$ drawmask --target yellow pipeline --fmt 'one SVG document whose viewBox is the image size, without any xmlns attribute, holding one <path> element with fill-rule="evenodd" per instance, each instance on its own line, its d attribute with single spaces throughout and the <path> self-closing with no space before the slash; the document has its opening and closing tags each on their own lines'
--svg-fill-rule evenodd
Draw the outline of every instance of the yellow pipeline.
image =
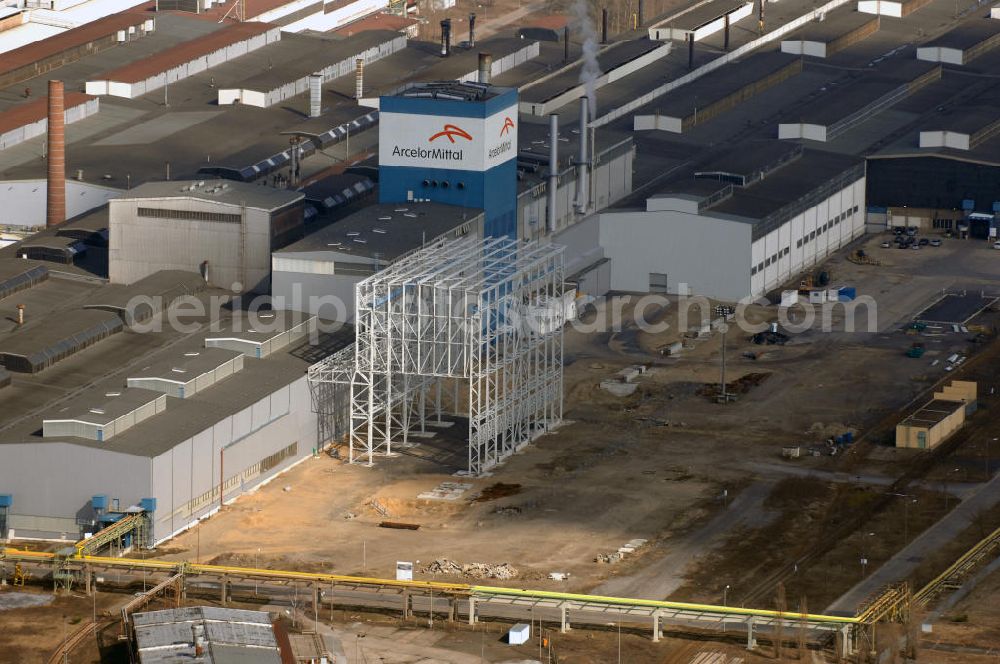
<svg viewBox="0 0 1000 664">
<path fill-rule="evenodd" d="M 425 581 L 400 581 L 389 579 L 291 571 L 191 563 L 150 559 L 118 558 L 86 555 L 64 558 L 54 553 L 5 548 L 0 550 L 0 556 L 12 559 L 44 561 L 63 560 L 85 562 L 103 566 L 162 571 L 173 571 L 183 567 L 186 574 L 221 574 L 265 577 L 327 583 L 350 583 L 408 588 L 467 594 L 472 590 L 469 584 L 446 583 Z"/>
<path fill-rule="evenodd" d="M 859 622 L 857 617 L 846 617 L 816 614 L 803 614 L 795 612 L 785 612 L 713 605 L 626 598 L 567 593 L 536 590 L 522 590 L 500 587 L 472 586 L 472 591 L 476 593 L 491 594 L 540 599 L 549 599 L 617 605 L 639 606 L 677 610 L 685 610 L 724 614 L 782 618 L 789 620 L 807 620 L 815 622 L 854 624 Z"/>
<path fill-rule="evenodd" d="M 240 567 L 172 561 L 86 556 L 68 559 L 112 567 L 167 571 L 173 571 L 183 568 L 187 574 L 222 574 L 238 576 L 253 576 L 324 583 L 350 583 L 376 586 L 405 588 L 463 594 L 488 594 L 537 599 L 548 599 L 612 605 L 624 605 L 725 614 L 780 618 L 824 623 L 857 624 L 859 618 L 777 611 L 723 606 L 568 593 L 424 581 L 399 581 L 391 579 Z M 1 549 L 0 557 L 39 561 L 61 559 L 57 554 L 13 549 Z"/>
</svg>

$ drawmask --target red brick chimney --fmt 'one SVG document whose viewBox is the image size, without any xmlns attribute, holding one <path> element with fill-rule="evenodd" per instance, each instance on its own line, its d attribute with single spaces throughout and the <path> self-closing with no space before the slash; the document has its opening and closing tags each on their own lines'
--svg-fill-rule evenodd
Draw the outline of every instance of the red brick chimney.
<svg viewBox="0 0 1000 664">
<path fill-rule="evenodd" d="M 65 146 L 65 126 L 64 87 L 62 82 L 57 80 L 49 80 L 48 85 L 48 166 L 46 226 L 50 228 L 62 223 L 66 218 Z"/>
</svg>

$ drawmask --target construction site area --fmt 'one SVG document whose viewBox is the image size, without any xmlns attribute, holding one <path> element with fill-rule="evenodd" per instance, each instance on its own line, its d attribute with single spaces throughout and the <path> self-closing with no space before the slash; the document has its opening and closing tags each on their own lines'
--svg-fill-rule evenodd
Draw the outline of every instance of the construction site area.
<svg viewBox="0 0 1000 664">
<path fill-rule="evenodd" d="M 726 400 L 718 398 L 723 343 L 713 302 L 624 294 L 589 303 L 563 334 L 565 409 L 562 423 L 480 474 L 468 475 L 467 423 L 447 407 L 411 428 L 407 442 L 373 452 L 372 463 L 347 463 L 352 441 L 344 439 L 150 551 L 113 573 L 96 571 L 96 583 L 129 588 L 148 590 L 176 565 L 220 566 L 234 574 L 227 601 L 236 606 L 288 602 L 288 592 L 303 593 L 290 607 L 321 621 L 351 661 L 411 661 L 400 641 L 441 649 L 441 661 L 471 661 L 492 651 L 490 662 L 537 656 L 538 642 L 520 648 L 499 643 L 510 625 L 487 618 L 490 600 L 483 599 L 481 623 L 465 624 L 461 599 L 453 604 L 447 584 L 484 584 L 484 588 L 534 589 L 563 596 L 611 597 L 788 612 L 791 621 L 747 637 L 744 618 L 721 618 L 707 646 L 686 640 L 702 631 L 696 618 L 688 629 L 666 622 L 656 644 L 633 611 L 597 619 L 535 603 L 547 645 L 564 662 L 612 661 L 619 646 L 625 661 L 695 661 L 701 651 L 759 661 L 746 650 L 748 637 L 762 661 L 778 656 L 824 658 L 849 654 L 834 640 L 815 639 L 817 632 L 792 626 L 796 615 L 858 616 L 886 589 L 905 582 L 914 594 L 1000 526 L 1000 495 L 994 489 L 997 425 L 988 417 L 996 402 L 999 309 L 991 287 L 991 250 L 955 241 L 920 253 L 881 248 L 883 237 L 875 234 L 832 258 L 815 271 L 830 283 L 852 285 L 862 306 L 829 305 L 808 330 L 796 326 L 805 311 L 760 302 L 741 313 L 762 332 L 747 332 L 732 324 L 725 336 Z M 975 586 L 956 599 L 962 582 L 935 589 L 926 604 L 901 598 L 893 611 L 907 618 L 883 645 L 911 630 L 907 648 L 956 653 L 952 661 L 976 661 L 955 635 L 970 614 L 977 616 L 976 648 L 996 640 Z M 976 409 L 957 431 L 930 452 L 894 447 L 896 425 L 934 392 L 959 380 L 977 384 Z M 402 559 L 409 562 L 413 580 L 442 586 L 440 609 L 413 602 L 400 612 L 381 601 L 337 599 L 316 583 L 274 585 L 267 572 L 393 580 Z M 83 616 L 101 613 L 73 590 L 29 612 Z M 42 648 L 28 620 L 17 634 L 20 611 L 9 611 L 11 648 Z M 191 569 L 185 596 L 219 601 L 219 590 Z M 991 564 L 962 572 L 996 584 Z M 367 660 L 351 657 L 351 636 L 360 638 Z M 924 613 L 939 611 L 932 629 L 919 633 Z M 587 633 L 559 630 L 576 619 L 588 625 Z M 7 578 L 17 557 L 10 548 L 1 564 Z M 917 342 L 926 349 L 918 358 L 907 353 Z M 113 606 L 116 597 L 101 593 L 101 606 Z M 868 648 L 855 645 L 853 657 L 867 657 Z M 429 621 L 437 631 L 413 630 Z"/>
</svg>

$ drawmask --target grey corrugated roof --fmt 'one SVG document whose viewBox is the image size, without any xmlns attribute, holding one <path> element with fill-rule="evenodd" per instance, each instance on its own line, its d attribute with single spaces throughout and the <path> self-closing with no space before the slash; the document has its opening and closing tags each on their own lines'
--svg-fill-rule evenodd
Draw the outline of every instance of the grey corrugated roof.
<svg viewBox="0 0 1000 664">
<path fill-rule="evenodd" d="M 809 22 L 801 28 L 783 39 L 783 41 L 812 41 L 826 43 L 834 41 L 873 21 L 878 21 L 879 17 L 871 14 L 858 12 L 853 6 L 847 9 L 839 10 L 826 14 L 824 20 Z"/>
<path fill-rule="evenodd" d="M 392 260 L 463 225 L 474 221 L 482 216 L 482 211 L 477 208 L 455 206 L 429 202 L 410 202 L 397 204 L 379 204 L 368 206 L 341 220 L 329 225 L 282 249 L 277 253 L 284 254 L 324 251 L 342 253 L 362 257 L 377 257 L 381 260 Z"/>
<path fill-rule="evenodd" d="M 61 442 L 143 457 L 155 457 L 231 415 L 252 406 L 264 398 L 304 376 L 309 365 L 353 341 L 353 333 L 348 329 L 320 333 L 316 345 L 310 345 L 309 339 L 301 339 L 262 360 L 247 358 L 237 379 L 220 381 L 211 388 L 186 399 L 167 397 L 168 405 L 165 412 L 128 429 L 103 443 L 75 437 L 43 438 L 38 434 L 42 418 L 53 418 L 63 405 L 54 402 L 35 416 L 23 417 L 24 411 L 10 412 L 0 405 L 0 444 L 53 444 Z M 157 351 L 140 367 L 175 357 L 180 353 L 204 350 L 204 338 L 213 334 L 203 331 L 190 335 L 185 341 Z M 86 389 L 103 393 L 123 390 L 127 377 L 135 370 L 137 362 L 105 376 Z M 130 332 L 132 344 L 149 343 L 143 338 L 160 336 L 156 334 L 137 335 Z M 98 356 L 102 366 L 109 367 L 113 359 Z M 12 420 L 8 426 L 2 426 L 6 420 Z"/>
<path fill-rule="evenodd" d="M 1000 34 L 1000 21 L 989 18 L 979 18 L 954 28 L 938 38 L 921 45 L 925 47 L 931 47 L 952 48 L 962 50 L 967 50 L 995 36 Z"/>
<path fill-rule="evenodd" d="M 206 664 L 281 664 L 281 656 L 269 613 L 210 607 L 189 607 L 135 614 L 134 619 L 137 647 L 141 664 L 177 664 L 181 662 L 196 661 Z M 197 645 L 201 645 L 201 655 L 197 655 Z"/>
<path fill-rule="evenodd" d="M 257 70 L 244 80 L 226 86 L 228 87 L 267 92 L 354 56 L 363 54 L 368 50 L 393 41 L 402 36 L 398 32 L 382 30 L 364 32 L 347 38 L 324 35 L 315 36 L 284 32 L 281 40 L 265 47 L 259 55 L 266 55 L 268 65 L 267 69 Z"/>
<path fill-rule="evenodd" d="M 173 198 L 190 198 L 199 200 L 239 205 L 271 211 L 285 207 L 304 198 L 302 192 L 260 186 L 227 180 L 191 180 L 187 181 L 161 181 L 142 184 L 119 198 L 119 200 L 131 200 Z"/>
</svg>

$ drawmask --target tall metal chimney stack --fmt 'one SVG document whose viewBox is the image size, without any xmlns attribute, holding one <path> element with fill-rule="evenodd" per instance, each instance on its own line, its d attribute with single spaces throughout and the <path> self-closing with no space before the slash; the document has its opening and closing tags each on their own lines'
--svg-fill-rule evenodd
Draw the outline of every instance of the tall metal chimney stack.
<svg viewBox="0 0 1000 664">
<path fill-rule="evenodd" d="M 447 18 L 440 21 L 441 32 L 441 56 L 446 57 L 450 55 L 451 27 L 451 19 Z"/>
<path fill-rule="evenodd" d="M 65 145 L 65 124 L 64 87 L 62 82 L 57 80 L 48 80 L 48 128 L 47 143 L 48 165 L 46 227 L 51 228 L 60 224 L 66 220 Z"/>
<path fill-rule="evenodd" d="M 469 13 L 469 47 L 474 49 L 475 45 L 475 31 L 476 13 Z"/>
<path fill-rule="evenodd" d="M 601 43 L 606 44 L 608 40 L 608 11 L 605 7 L 602 10 L 601 35 Z"/>
<path fill-rule="evenodd" d="M 482 84 L 490 84 L 491 80 L 491 72 L 493 60 L 492 59 L 492 54 L 479 52 L 478 69 L 478 82 Z"/>
<path fill-rule="evenodd" d="M 589 152 L 588 148 L 589 122 L 589 99 L 584 95 L 580 100 L 580 123 L 579 127 L 580 137 L 580 150 L 577 165 L 577 194 L 576 209 L 578 213 L 582 214 L 586 213 L 589 207 Z"/>
<path fill-rule="evenodd" d="M 559 135 L 558 122 L 559 118 L 558 114 L 550 114 L 550 155 L 547 194 L 547 229 L 550 234 L 554 234 L 557 227 L 557 201 L 558 179 L 558 149 Z"/>
<path fill-rule="evenodd" d="M 356 99 L 361 99 L 363 96 L 363 84 L 364 62 L 363 58 L 356 58 L 356 89 L 355 93 Z"/>
</svg>

